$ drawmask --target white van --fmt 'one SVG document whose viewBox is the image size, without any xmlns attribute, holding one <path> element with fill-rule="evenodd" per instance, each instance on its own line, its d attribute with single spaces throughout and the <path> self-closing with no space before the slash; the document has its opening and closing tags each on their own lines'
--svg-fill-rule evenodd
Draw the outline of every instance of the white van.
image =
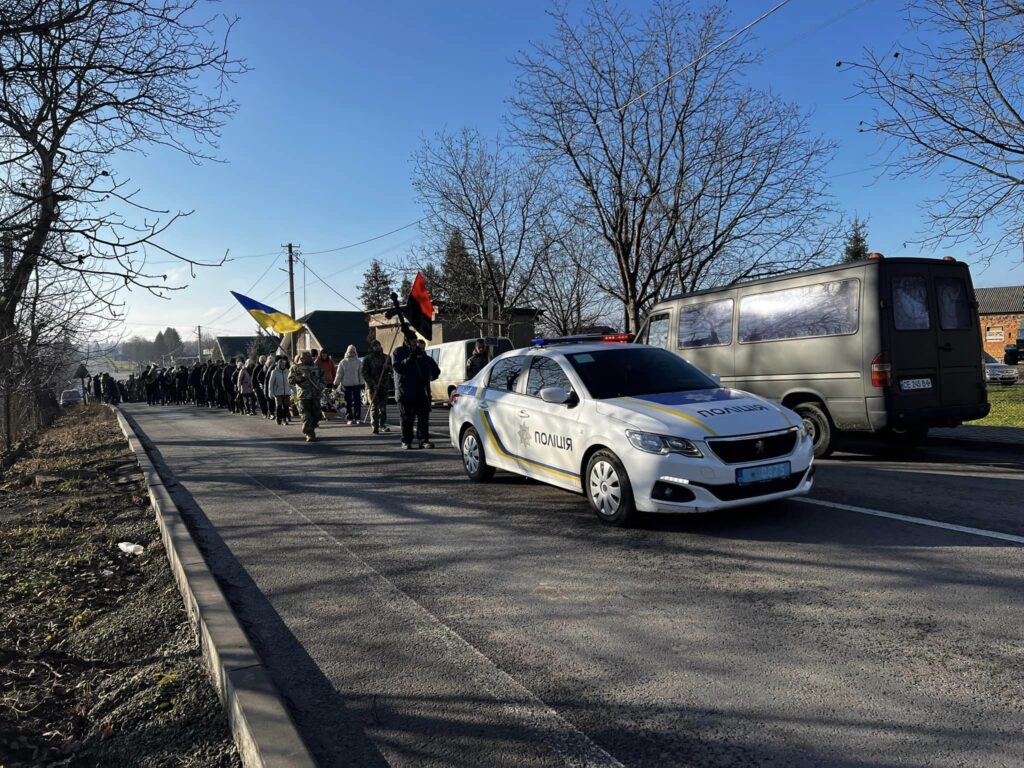
<svg viewBox="0 0 1024 768">
<path fill-rule="evenodd" d="M 439 378 L 431 383 L 431 398 L 437 402 L 449 402 L 453 391 L 467 380 L 466 373 L 466 365 L 473 352 L 477 339 L 450 342 L 427 347 L 426 351 L 437 363 L 441 372 Z M 489 353 L 488 360 L 513 349 L 512 341 L 507 337 L 488 337 L 483 339 L 487 345 Z"/>
</svg>

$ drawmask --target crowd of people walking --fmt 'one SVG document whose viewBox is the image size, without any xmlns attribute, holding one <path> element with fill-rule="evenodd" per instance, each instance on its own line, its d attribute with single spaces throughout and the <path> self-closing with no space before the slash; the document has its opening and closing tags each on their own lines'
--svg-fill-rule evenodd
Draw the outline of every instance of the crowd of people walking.
<svg viewBox="0 0 1024 768">
<path fill-rule="evenodd" d="M 360 359 L 356 346 L 351 344 L 338 365 L 325 350 L 303 352 L 292 360 L 282 355 L 261 355 L 257 358 L 237 358 L 166 367 L 150 365 L 138 376 L 110 385 L 96 377 L 97 397 L 107 402 L 144 401 L 150 406 L 189 405 L 204 409 L 222 409 L 234 414 L 260 417 L 288 426 L 293 418 L 301 419 L 306 441 L 316 441 L 316 429 L 327 413 L 336 410 L 348 425 L 362 424 L 364 395 L 369 408 L 368 419 L 373 435 L 392 431 L 387 423 L 387 404 L 392 388 L 400 410 L 402 448 L 434 448 L 428 428 L 431 403 L 430 382 L 441 374 L 436 362 L 425 352 L 423 342 L 410 338 L 390 358 L 378 341 L 372 341 L 369 352 Z M 115 394 L 106 400 L 101 393 L 112 386 Z"/>
</svg>

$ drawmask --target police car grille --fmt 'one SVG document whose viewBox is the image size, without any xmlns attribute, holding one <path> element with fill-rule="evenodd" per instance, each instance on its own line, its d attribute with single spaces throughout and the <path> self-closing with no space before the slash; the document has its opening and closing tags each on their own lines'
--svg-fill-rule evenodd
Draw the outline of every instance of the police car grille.
<svg viewBox="0 0 1024 768">
<path fill-rule="evenodd" d="M 751 498 L 792 490 L 798 486 L 806 473 L 802 472 L 796 472 L 785 478 L 766 482 L 747 485 L 714 485 L 698 483 L 693 483 L 706 489 L 721 501 L 734 501 L 742 499 Z"/>
<path fill-rule="evenodd" d="M 762 437 L 754 437 L 738 440 L 708 440 L 708 446 L 724 463 L 741 463 L 773 458 L 786 455 L 792 451 L 797 437 L 795 429 L 785 433 Z"/>
</svg>

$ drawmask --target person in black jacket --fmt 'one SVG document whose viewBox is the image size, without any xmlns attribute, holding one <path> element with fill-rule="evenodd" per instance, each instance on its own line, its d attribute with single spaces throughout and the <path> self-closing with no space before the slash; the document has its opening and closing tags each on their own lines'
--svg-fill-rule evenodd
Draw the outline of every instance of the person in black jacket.
<svg viewBox="0 0 1024 768">
<path fill-rule="evenodd" d="M 473 379 L 489 362 L 489 355 L 487 346 L 484 339 L 477 339 L 474 351 L 466 363 L 466 381 Z"/>
<path fill-rule="evenodd" d="M 267 355 L 260 355 L 256 364 L 252 372 L 254 393 L 257 405 L 263 417 L 268 419 L 268 403 L 265 391 L 267 374 L 267 366 L 266 368 Z"/>
<path fill-rule="evenodd" d="M 203 392 L 203 369 L 199 361 L 195 361 L 188 373 L 188 396 L 193 405 L 198 406 L 202 405 L 204 401 Z"/>
<path fill-rule="evenodd" d="M 413 443 L 413 427 L 415 422 L 419 448 L 433 448 L 429 433 L 430 403 L 430 382 L 438 378 L 440 374 L 440 370 L 436 362 L 426 354 L 423 345 L 416 340 L 414 336 L 408 335 L 403 345 L 393 353 L 393 367 L 396 379 L 396 397 L 399 402 L 403 450 L 411 448 Z"/>
<path fill-rule="evenodd" d="M 204 387 L 207 405 L 208 409 L 214 409 L 218 407 L 219 399 L 219 379 L 218 368 L 216 362 L 210 360 L 203 374 Z"/>
<path fill-rule="evenodd" d="M 224 400 L 224 404 L 231 413 L 236 413 L 238 409 L 236 402 L 237 389 L 236 385 L 237 367 L 235 359 L 231 358 L 226 363 L 221 372 L 221 378 L 222 396 Z"/>
</svg>

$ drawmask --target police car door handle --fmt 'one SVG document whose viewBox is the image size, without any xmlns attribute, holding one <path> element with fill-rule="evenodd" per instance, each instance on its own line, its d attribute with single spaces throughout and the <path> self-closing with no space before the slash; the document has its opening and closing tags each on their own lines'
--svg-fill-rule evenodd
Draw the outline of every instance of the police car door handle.
<svg viewBox="0 0 1024 768">
<path fill-rule="evenodd" d="M 525 410 L 520 410 L 519 413 L 520 416 L 525 418 L 530 416 L 529 412 Z"/>
</svg>

